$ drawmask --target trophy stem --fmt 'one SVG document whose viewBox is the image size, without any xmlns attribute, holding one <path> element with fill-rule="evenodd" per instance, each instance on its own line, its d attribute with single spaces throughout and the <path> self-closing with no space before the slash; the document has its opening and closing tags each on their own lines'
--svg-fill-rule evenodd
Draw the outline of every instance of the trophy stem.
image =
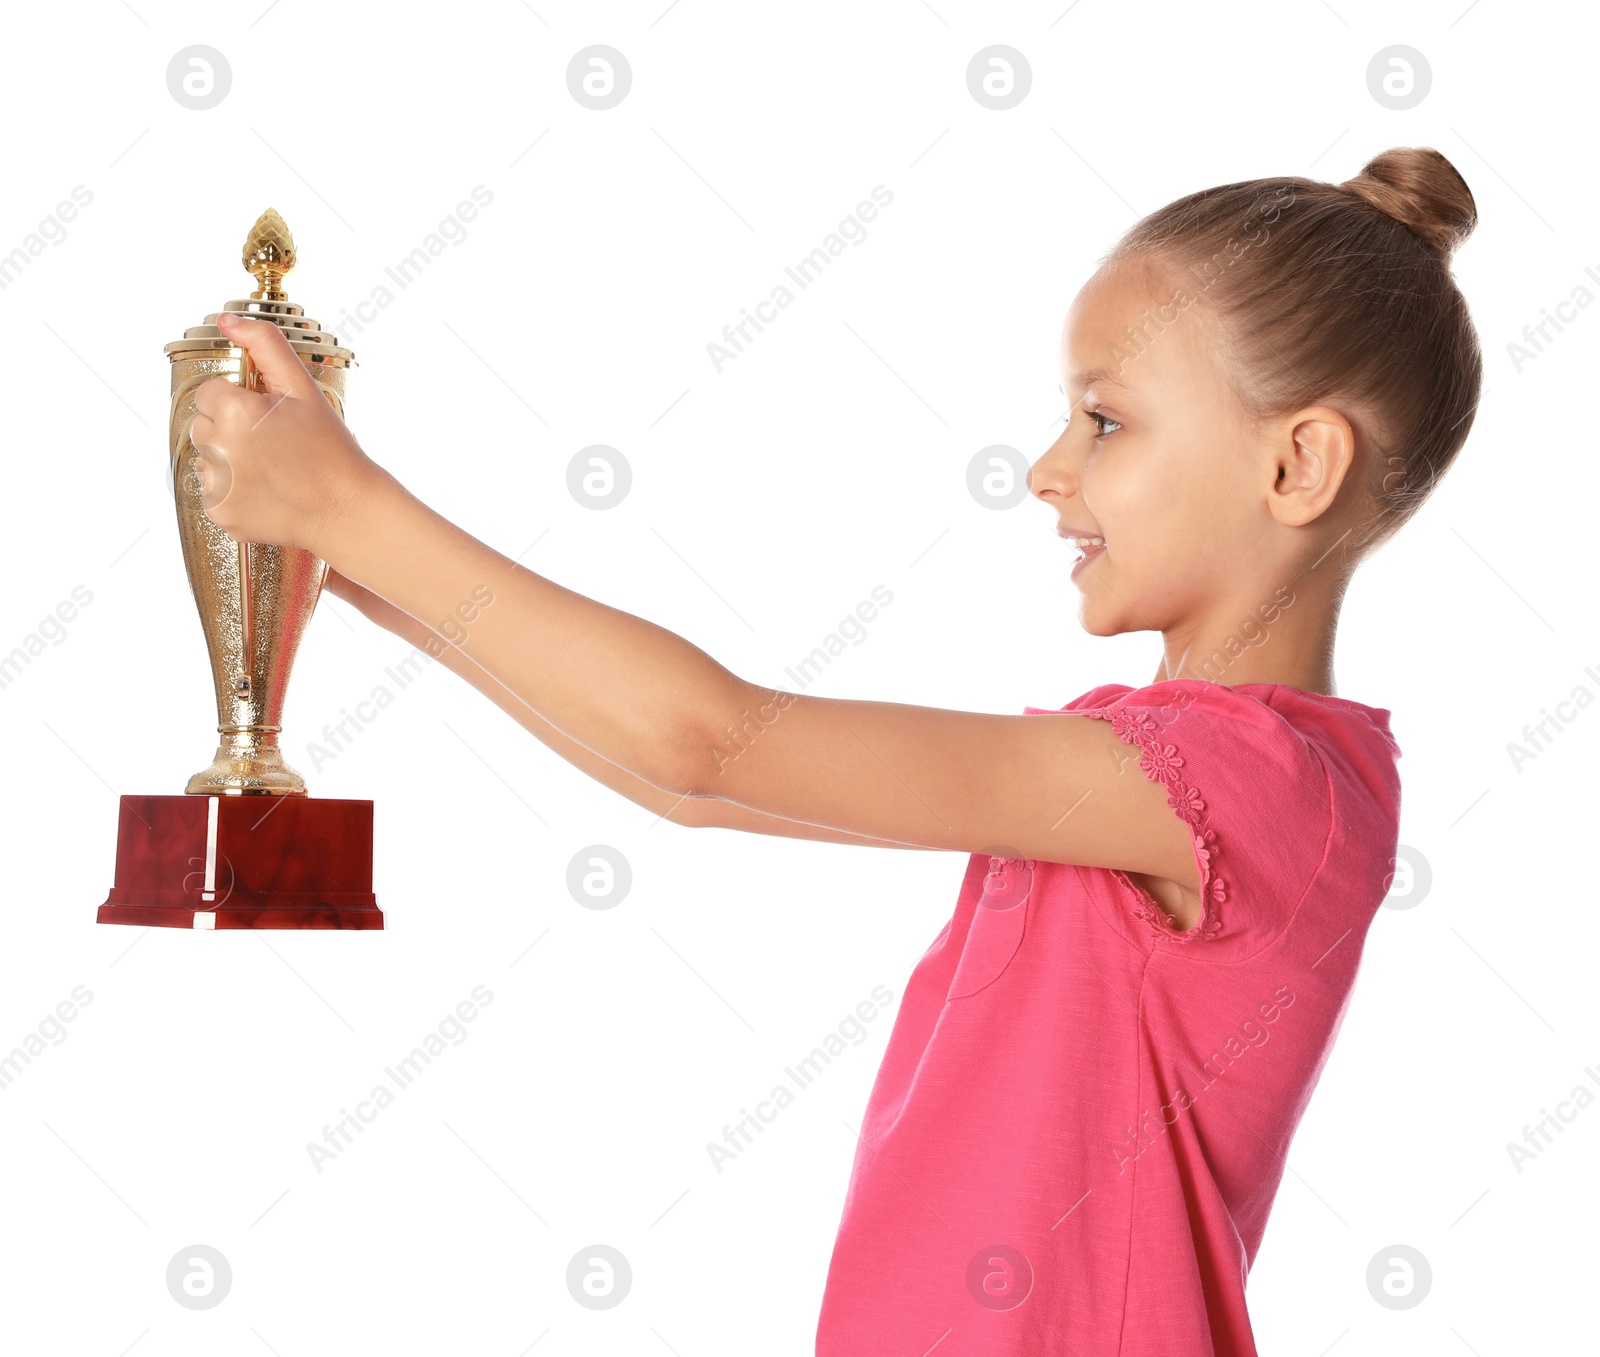
<svg viewBox="0 0 1600 1357">
<path fill-rule="evenodd" d="M 234 540 L 205 514 L 199 480 L 192 474 L 193 444 L 188 434 L 195 412 L 194 393 L 204 381 L 222 377 L 250 384 L 258 379 L 244 349 L 231 346 L 226 350 L 173 355 L 173 395 L 170 448 L 180 540 L 211 663 L 217 730 L 222 737 L 211 763 L 189 779 L 184 791 L 189 794 L 307 796 L 304 778 L 286 762 L 277 742 L 290 670 L 326 578 L 327 564 L 305 549 Z M 342 395 L 344 369 L 318 364 L 311 374 L 334 399 Z"/>
</svg>

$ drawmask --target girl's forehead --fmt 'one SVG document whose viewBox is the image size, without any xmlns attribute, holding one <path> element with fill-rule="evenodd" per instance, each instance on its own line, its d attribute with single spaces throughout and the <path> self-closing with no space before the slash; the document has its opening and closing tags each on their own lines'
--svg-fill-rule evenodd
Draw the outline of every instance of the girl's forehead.
<svg viewBox="0 0 1600 1357">
<path fill-rule="evenodd" d="M 1196 321 L 1195 302 L 1180 306 L 1176 294 L 1163 290 L 1156 270 L 1127 265 L 1095 274 L 1074 297 L 1063 322 L 1059 350 L 1059 379 L 1066 394 L 1078 396 L 1088 387 L 1130 391 L 1193 373 L 1195 368 L 1209 365 Z"/>
<path fill-rule="evenodd" d="M 1155 307 L 1168 299 L 1148 269 L 1126 265 L 1103 269 L 1091 277 L 1075 295 L 1064 318 L 1062 337 L 1064 349 L 1074 336 L 1091 341 L 1124 335 L 1125 327 L 1136 324 Z"/>
</svg>

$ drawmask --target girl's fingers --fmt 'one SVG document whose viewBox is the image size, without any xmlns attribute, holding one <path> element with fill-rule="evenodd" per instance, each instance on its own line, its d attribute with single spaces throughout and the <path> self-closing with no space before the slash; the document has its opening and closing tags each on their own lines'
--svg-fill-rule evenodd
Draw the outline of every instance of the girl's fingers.
<svg viewBox="0 0 1600 1357">
<path fill-rule="evenodd" d="M 320 399 L 316 383 L 294 352 L 283 330 L 274 322 L 246 317 L 234 312 L 224 312 L 218 315 L 218 328 L 238 346 L 247 350 L 256 366 L 268 392 L 284 394 L 303 399 Z"/>
</svg>

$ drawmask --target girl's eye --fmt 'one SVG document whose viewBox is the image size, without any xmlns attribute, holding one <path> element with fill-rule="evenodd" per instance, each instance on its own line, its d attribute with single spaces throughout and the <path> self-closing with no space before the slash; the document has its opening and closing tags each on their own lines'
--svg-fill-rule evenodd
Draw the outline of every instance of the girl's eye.
<svg viewBox="0 0 1600 1357">
<path fill-rule="evenodd" d="M 1109 423 L 1120 429 L 1120 423 L 1109 417 L 1104 415 L 1097 411 L 1089 411 L 1084 411 L 1092 420 L 1096 421 L 1099 432 L 1096 437 L 1105 437 L 1107 432 L 1105 425 Z"/>
</svg>

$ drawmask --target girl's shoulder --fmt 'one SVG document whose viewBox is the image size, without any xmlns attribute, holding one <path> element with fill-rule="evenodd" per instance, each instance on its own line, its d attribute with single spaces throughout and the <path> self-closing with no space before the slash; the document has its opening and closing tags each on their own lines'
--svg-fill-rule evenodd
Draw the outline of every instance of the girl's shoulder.
<svg viewBox="0 0 1600 1357">
<path fill-rule="evenodd" d="M 1269 783 L 1279 781 L 1308 795 L 1290 799 L 1314 815 L 1318 801 L 1341 803 L 1337 815 L 1357 815 L 1378 838 L 1398 821 L 1400 806 L 1399 747 L 1390 725 L 1390 709 L 1274 683 L 1221 684 L 1205 679 L 1178 678 L 1135 687 L 1120 683 L 1098 684 L 1058 709 L 1027 707 L 1025 713 L 1063 712 L 1084 714 L 1108 721 L 1122 739 L 1161 761 L 1180 755 L 1192 770 L 1208 764 L 1233 768 L 1241 793 L 1264 794 Z M 1275 809 L 1280 818 L 1291 806 L 1279 801 Z"/>
<path fill-rule="evenodd" d="M 1365 742 L 1387 750 L 1391 758 L 1398 758 L 1401 752 L 1391 727 L 1392 710 L 1341 697 L 1316 693 L 1275 682 L 1228 685 L 1198 678 L 1175 678 L 1136 687 L 1121 682 L 1096 685 L 1059 708 L 1024 707 L 1025 713 L 1086 712 L 1109 708 L 1139 709 L 1168 714 L 1168 720 L 1183 711 L 1195 708 L 1218 715 L 1241 714 L 1265 708 L 1306 737 L 1322 742 L 1328 740 Z"/>
<path fill-rule="evenodd" d="M 1170 807 L 1191 829 L 1206 911 L 1200 926 L 1162 941 L 1182 945 L 1189 956 L 1235 961 L 1250 956 L 1286 932 L 1302 901 L 1312 894 L 1349 902 L 1358 914 L 1370 913 L 1382 896 L 1398 827 L 1399 784 L 1388 710 L 1276 684 L 1225 685 L 1200 679 L 1173 679 L 1136 687 L 1125 684 L 1098 684 L 1059 709 L 1025 708 L 1028 713 L 1077 713 L 1107 722 L 1127 749 L 1126 764 L 1165 784 Z"/>
</svg>

